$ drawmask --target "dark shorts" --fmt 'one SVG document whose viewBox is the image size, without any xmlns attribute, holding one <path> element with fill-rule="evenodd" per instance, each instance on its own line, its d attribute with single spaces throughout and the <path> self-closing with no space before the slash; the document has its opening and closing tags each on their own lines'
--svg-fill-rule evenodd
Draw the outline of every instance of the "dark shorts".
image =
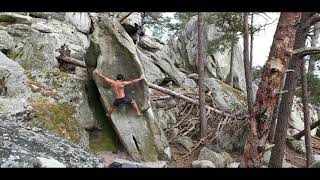
<svg viewBox="0 0 320 180">
<path fill-rule="evenodd" d="M 124 97 L 119 99 L 115 99 L 113 103 L 114 106 L 119 106 L 121 104 L 131 104 L 132 103 L 132 99 L 126 96 Z"/>
</svg>

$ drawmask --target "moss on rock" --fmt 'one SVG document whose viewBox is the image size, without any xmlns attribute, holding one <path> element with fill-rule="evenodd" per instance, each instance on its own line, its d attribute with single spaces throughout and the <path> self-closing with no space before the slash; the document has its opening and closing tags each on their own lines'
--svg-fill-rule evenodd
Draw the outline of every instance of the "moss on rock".
<svg viewBox="0 0 320 180">
<path fill-rule="evenodd" d="M 31 103 L 36 112 L 35 115 L 35 123 L 39 126 L 50 130 L 56 133 L 65 138 L 70 140 L 75 143 L 79 145 L 81 136 L 76 132 L 79 132 L 81 128 L 79 121 L 75 116 L 76 111 L 74 107 L 68 103 L 52 103 L 45 99 L 32 100 Z"/>
</svg>

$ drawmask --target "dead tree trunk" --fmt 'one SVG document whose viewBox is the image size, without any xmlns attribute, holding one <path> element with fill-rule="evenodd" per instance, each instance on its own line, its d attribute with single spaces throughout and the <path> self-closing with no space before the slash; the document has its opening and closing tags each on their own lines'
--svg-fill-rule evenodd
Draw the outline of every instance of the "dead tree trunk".
<svg viewBox="0 0 320 180">
<path fill-rule="evenodd" d="M 294 135 L 293 138 L 298 140 L 302 138 L 305 134 L 306 133 L 305 129 L 300 132 Z M 315 128 L 319 126 L 320 126 L 320 120 L 319 120 L 315 122 L 310 126 L 310 131 L 311 131 Z"/>
<path fill-rule="evenodd" d="M 254 36 L 253 29 L 253 16 L 254 16 L 252 11 L 251 18 L 251 24 L 250 33 L 251 31 L 250 36 L 250 68 L 252 68 L 253 60 L 253 42 L 254 38 L 253 34 Z"/>
<path fill-rule="evenodd" d="M 248 113 L 251 114 L 253 109 L 253 100 L 252 81 L 252 76 L 250 63 L 249 54 L 249 36 L 248 17 L 248 13 L 245 12 L 244 15 L 244 32 L 243 36 L 244 42 L 244 46 L 243 53 L 244 61 L 245 77 L 246 81 L 247 99 L 248 109 Z"/>
<path fill-rule="evenodd" d="M 276 168 L 281 168 L 283 163 L 284 153 L 284 149 L 286 145 L 286 138 L 288 126 L 288 120 L 291 114 L 291 110 L 293 102 L 295 86 L 296 86 L 296 78 L 299 71 L 300 63 L 303 59 L 298 55 L 294 55 L 290 61 L 288 69 L 295 71 L 287 73 L 286 78 L 285 84 L 283 90 L 288 92 L 282 95 L 279 111 L 280 112 L 278 116 L 275 135 L 274 140 L 275 145 L 272 150 L 271 159 L 270 157 L 269 167 Z M 302 13 L 301 22 L 297 31 L 294 44 L 294 49 L 297 49 L 305 47 L 305 43 L 307 36 L 308 29 L 305 29 L 306 22 L 310 15 L 310 14 L 306 13 Z"/>
<path fill-rule="evenodd" d="M 261 167 L 261 160 L 265 151 L 265 146 L 269 132 L 269 127 L 271 120 L 273 109 L 276 102 L 276 96 L 278 91 L 279 91 L 283 74 L 287 69 L 288 63 L 292 56 L 293 46 L 296 33 L 301 16 L 301 13 L 297 12 L 284 12 L 281 13 L 268 59 L 265 65 L 256 97 L 256 102 L 252 113 L 250 117 L 250 130 L 245 144 L 243 157 L 240 166 L 243 167 Z"/>
<path fill-rule="evenodd" d="M 300 65 L 302 84 L 302 100 L 303 106 L 304 120 L 305 138 L 306 156 L 306 167 L 309 167 L 311 164 L 313 160 L 313 156 L 311 140 L 310 123 L 309 101 L 308 98 L 308 91 L 307 78 L 306 74 L 305 61 L 301 61 L 301 67 Z"/>
<path fill-rule="evenodd" d="M 317 47 L 317 41 L 319 37 L 320 33 L 320 23 L 316 23 L 314 26 L 314 33 L 311 37 L 311 46 L 313 47 Z M 314 74 L 315 66 L 315 58 L 317 58 L 313 55 L 310 55 L 308 70 L 308 74 Z"/>
<path fill-rule="evenodd" d="M 280 105 L 282 94 L 282 92 L 286 78 L 286 73 L 285 73 L 283 78 L 281 84 L 280 92 L 278 93 L 277 98 L 276 104 L 273 112 L 272 117 L 269 133 L 268 141 L 271 143 L 275 142 L 274 141 L 274 136 L 276 128 L 277 121 Z"/>
<path fill-rule="evenodd" d="M 232 41 L 231 43 L 230 58 L 230 63 L 229 78 L 229 84 L 232 88 L 234 83 L 233 81 L 234 77 L 233 76 L 233 69 L 234 53 L 234 47 L 235 45 L 234 40 L 230 40 Z"/>
<path fill-rule="evenodd" d="M 203 12 L 198 12 L 198 64 L 199 84 L 199 108 L 200 114 L 199 116 L 201 124 L 200 130 L 201 128 L 201 137 L 206 137 L 207 135 L 207 121 L 205 115 L 205 101 L 204 82 L 204 36 L 203 17 Z"/>
</svg>

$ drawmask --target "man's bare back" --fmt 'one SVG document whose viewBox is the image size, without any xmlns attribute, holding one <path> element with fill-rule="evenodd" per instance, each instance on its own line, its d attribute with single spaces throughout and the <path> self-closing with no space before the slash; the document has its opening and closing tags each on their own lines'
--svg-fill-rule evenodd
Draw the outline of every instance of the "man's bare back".
<svg viewBox="0 0 320 180">
<path fill-rule="evenodd" d="M 101 74 L 97 68 L 94 72 L 95 73 L 103 80 L 110 85 L 114 92 L 116 100 L 113 102 L 113 105 L 109 111 L 109 116 L 120 104 L 124 103 L 125 104 L 131 104 L 136 111 L 138 115 L 141 115 L 141 113 L 135 101 L 136 100 L 131 100 L 130 98 L 126 96 L 124 90 L 125 86 L 135 83 L 144 79 L 144 76 L 141 75 L 140 78 L 128 81 L 124 81 L 123 79 L 124 79 L 122 75 L 120 73 L 117 77 L 117 80 L 113 80 L 106 77 Z"/>
</svg>

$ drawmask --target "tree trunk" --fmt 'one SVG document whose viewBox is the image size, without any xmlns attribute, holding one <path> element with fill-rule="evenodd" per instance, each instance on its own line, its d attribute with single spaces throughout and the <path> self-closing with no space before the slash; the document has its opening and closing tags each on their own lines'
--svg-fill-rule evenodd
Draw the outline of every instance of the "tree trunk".
<svg viewBox="0 0 320 180">
<path fill-rule="evenodd" d="M 281 168 L 283 163 L 284 153 L 284 149 L 286 145 L 286 138 L 288 126 L 288 121 L 291 114 L 291 110 L 293 102 L 295 88 L 296 86 L 296 78 L 299 71 L 300 63 L 303 59 L 296 55 L 294 55 L 290 61 L 288 69 L 295 71 L 287 73 L 285 83 L 283 90 L 288 91 L 287 93 L 283 94 L 280 105 L 279 112 L 282 112 L 278 116 L 275 135 L 274 139 L 275 145 L 272 150 L 271 156 L 270 158 L 269 167 L 276 168 Z M 297 49 L 305 47 L 306 38 L 307 38 L 308 29 L 303 28 L 309 17 L 309 13 L 302 13 L 301 22 L 297 31 L 294 43 L 294 49 Z"/>
<path fill-rule="evenodd" d="M 292 56 L 293 46 L 296 33 L 300 19 L 302 13 L 296 12 L 283 12 L 280 16 L 267 62 L 266 63 L 263 70 L 260 84 L 257 92 L 255 105 L 254 106 L 253 112 L 250 116 L 250 130 L 245 144 L 243 157 L 240 166 L 243 167 L 261 167 L 261 160 L 265 151 L 265 146 L 269 132 L 269 127 L 276 99 L 277 92 L 279 91 L 283 74 L 287 69 L 288 63 Z"/>
<path fill-rule="evenodd" d="M 207 121 L 205 115 L 205 101 L 204 82 L 204 36 L 203 17 L 203 12 L 198 12 L 198 64 L 199 84 L 199 106 L 200 116 L 199 116 L 201 124 L 201 137 L 206 137 L 207 135 Z"/>
<path fill-rule="evenodd" d="M 313 156 L 311 140 L 310 125 L 310 117 L 309 106 L 307 80 L 305 64 L 305 61 L 301 61 L 301 67 L 300 65 L 302 84 L 302 99 L 304 116 L 304 120 L 305 138 L 306 156 L 306 167 L 309 167 L 311 164 L 313 160 Z"/>
<path fill-rule="evenodd" d="M 285 73 L 282 80 L 281 85 L 280 91 L 278 95 L 277 94 L 277 99 L 275 107 L 273 112 L 272 117 L 270 128 L 268 140 L 271 144 L 272 143 L 274 142 L 274 136 L 276 128 L 276 127 L 278 116 L 280 105 L 282 94 L 282 92 L 286 78 L 286 73 Z"/>
<path fill-rule="evenodd" d="M 244 35 L 243 33 L 244 44 L 243 53 L 244 61 L 245 77 L 246 81 L 247 99 L 248 109 L 248 113 L 251 114 L 253 109 L 253 100 L 252 81 L 252 76 L 250 63 L 249 56 L 249 36 L 248 17 L 248 13 L 245 12 L 244 15 Z"/>
<path fill-rule="evenodd" d="M 314 33 L 311 37 L 311 47 L 317 47 L 317 39 L 319 38 L 320 32 L 320 23 L 316 23 L 314 26 Z M 315 57 L 314 55 L 310 55 L 308 70 L 308 74 L 314 74 L 315 66 Z"/>
<path fill-rule="evenodd" d="M 232 88 L 233 86 L 234 83 L 233 82 L 234 77 L 233 79 L 233 69 L 234 53 L 234 48 L 235 44 L 233 39 L 231 43 L 230 58 L 230 63 L 229 78 L 230 78 L 229 80 L 229 84 Z"/>
<path fill-rule="evenodd" d="M 251 28 L 250 32 L 251 30 L 250 37 L 250 68 L 252 68 L 253 60 L 253 38 L 254 40 L 253 34 L 254 36 L 253 29 L 253 16 L 254 16 L 252 11 L 251 18 Z"/>
</svg>

